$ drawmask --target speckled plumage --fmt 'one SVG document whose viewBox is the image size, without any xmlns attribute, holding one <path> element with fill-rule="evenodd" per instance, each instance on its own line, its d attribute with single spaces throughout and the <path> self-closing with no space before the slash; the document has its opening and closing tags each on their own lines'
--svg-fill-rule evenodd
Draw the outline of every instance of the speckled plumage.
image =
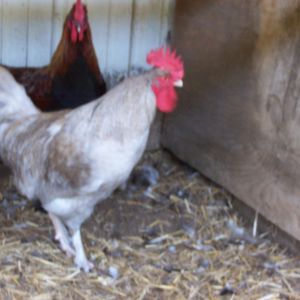
<svg viewBox="0 0 300 300">
<path fill-rule="evenodd" d="M 151 89 L 152 78 L 155 71 L 133 78 L 128 79 L 109 92 L 103 97 L 76 109 L 50 113 L 43 113 L 37 110 L 26 95 L 24 90 L 5 69 L 0 68 L 0 134 L 1 142 L 0 149 L 1 159 L 12 169 L 15 183 L 20 192 L 30 199 L 40 199 L 44 208 L 48 211 L 53 222 L 53 216 L 59 219 L 60 227 L 66 225 L 73 236 L 78 236 L 81 223 L 90 216 L 96 203 L 106 198 L 121 184 L 126 180 L 134 166 L 140 158 L 145 148 L 151 123 L 155 114 L 155 98 Z M 75 263 L 87 271 L 92 267 L 80 250 L 75 249 Z M 72 247 L 65 237 L 63 243 L 58 236 L 64 250 L 72 255 Z M 76 240 L 72 244 L 76 249 Z"/>
<path fill-rule="evenodd" d="M 169 64 L 163 64 L 163 69 L 158 68 L 136 77 L 129 78 L 100 98 L 76 109 L 50 113 L 42 113 L 35 108 L 27 96 L 23 87 L 18 84 L 7 70 L 0 68 L 0 155 L 4 162 L 11 168 L 17 188 L 30 199 L 38 198 L 48 212 L 56 231 L 56 238 L 60 243 L 61 248 L 69 255 L 75 256 L 75 262 L 77 266 L 89 272 L 93 265 L 87 260 L 81 240 L 80 226 L 91 214 L 95 205 L 109 196 L 116 188 L 124 183 L 135 165 L 143 154 L 149 134 L 150 126 L 155 116 L 156 106 L 160 109 L 170 111 L 170 107 L 174 108 L 172 102 L 176 101 L 175 89 L 172 94 L 165 92 L 170 89 L 174 89 L 173 85 L 182 85 L 183 69 L 182 60 L 169 50 L 165 51 L 159 50 L 150 52 L 150 65 L 160 66 L 157 62 L 166 60 Z M 174 64 L 172 60 L 178 60 L 179 64 Z M 162 101 L 168 102 L 167 107 Z"/>
</svg>

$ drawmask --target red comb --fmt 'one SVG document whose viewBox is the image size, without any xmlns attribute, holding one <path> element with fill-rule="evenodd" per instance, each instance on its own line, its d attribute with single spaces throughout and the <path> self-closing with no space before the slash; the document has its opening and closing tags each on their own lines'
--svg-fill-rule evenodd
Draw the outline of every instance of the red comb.
<svg viewBox="0 0 300 300">
<path fill-rule="evenodd" d="M 85 14 L 84 7 L 81 1 L 82 0 L 77 0 L 75 6 L 74 15 L 73 15 L 75 20 L 80 21 L 78 22 L 83 22 L 84 20 Z"/>
<path fill-rule="evenodd" d="M 176 54 L 176 51 L 171 51 L 169 47 L 165 48 L 167 49 L 161 48 L 155 50 L 151 50 L 147 56 L 147 63 L 162 70 L 167 71 L 171 75 L 174 80 L 178 80 L 183 78 L 184 76 L 184 68 L 183 63 L 181 57 Z"/>
</svg>

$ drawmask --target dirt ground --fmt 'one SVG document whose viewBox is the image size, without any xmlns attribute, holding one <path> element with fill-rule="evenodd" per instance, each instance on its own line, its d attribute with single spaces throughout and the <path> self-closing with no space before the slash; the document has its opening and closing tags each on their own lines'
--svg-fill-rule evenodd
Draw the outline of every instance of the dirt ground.
<svg viewBox="0 0 300 300">
<path fill-rule="evenodd" d="M 176 299 L 300 299 L 300 258 L 289 254 L 287 250 L 270 241 L 268 231 L 253 236 L 252 228 L 246 228 L 243 221 L 232 207 L 232 202 L 236 200 L 228 193 L 203 177 L 197 172 L 165 152 L 160 151 L 146 155 L 135 171 L 130 181 L 125 189 L 116 191 L 110 198 L 98 205 L 90 219 L 83 225 L 82 234 L 87 254 L 94 263 L 95 267 L 91 273 L 80 272 L 74 266 L 71 258 L 67 258 L 53 239 L 53 228 L 47 215 L 36 209 L 36 205 L 17 194 L 13 188 L 8 174 L 2 167 L 0 189 L 0 299 L 32 299 L 36 300 L 53 299 Z"/>
</svg>

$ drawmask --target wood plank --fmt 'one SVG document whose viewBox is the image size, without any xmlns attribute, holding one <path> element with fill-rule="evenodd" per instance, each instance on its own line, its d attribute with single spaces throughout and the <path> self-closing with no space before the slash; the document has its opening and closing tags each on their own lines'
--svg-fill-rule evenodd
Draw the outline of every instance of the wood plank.
<svg viewBox="0 0 300 300">
<path fill-rule="evenodd" d="M 27 23 L 28 13 L 27 0 L 3 0 L 2 12 L 3 16 L 2 25 L 2 63 L 15 66 L 22 66 L 26 65 L 27 57 Z"/>
<path fill-rule="evenodd" d="M 139 68 L 150 68 L 146 63 L 146 55 L 151 49 L 159 47 L 161 43 L 160 37 L 161 33 L 161 19 L 164 1 L 158 0 L 154 0 L 150 1 L 146 0 L 140 0 L 135 2 L 132 33 L 132 47 L 130 61 L 130 68 L 134 69 Z"/>
<path fill-rule="evenodd" d="M 98 60 L 100 67 L 103 73 L 107 72 L 107 67 L 108 46 L 107 48 L 109 38 L 108 33 L 109 20 L 110 0 L 105 0 L 101 1 L 95 0 L 88 0 L 86 2 L 88 10 L 89 19 L 91 27 L 94 47 L 95 47 Z"/>
<path fill-rule="evenodd" d="M 286 232 L 300 240 L 300 74 L 300 2 L 291 0 L 283 1 L 264 0 L 260 1 L 207 1 L 177 0 L 174 45 L 183 56 L 187 72 L 185 80 L 185 88 L 180 93 L 179 107 L 176 112 L 166 117 L 163 132 L 163 144 L 178 156 L 224 187 Z"/>
<path fill-rule="evenodd" d="M 52 27 L 52 11 L 53 5 L 52 1 L 45 1 L 41 2 L 40 0 L 29 0 L 28 25 L 28 46 L 27 65 L 32 66 L 42 66 L 48 64 L 50 60 L 51 54 L 51 45 L 52 39 L 51 35 Z"/>
<path fill-rule="evenodd" d="M 118 2 L 111 0 L 110 3 L 110 19 L 108 33 L 109 38 L 107 48 L 108 53 L 106 61 L 107 67 L 108 72 L 114 72 L 119 71 L 127 73 L 128 69 L 128 65 L 130 49 L 131 22 L 132 12 L 132 0 L 123 0 Z"/>
</svg>

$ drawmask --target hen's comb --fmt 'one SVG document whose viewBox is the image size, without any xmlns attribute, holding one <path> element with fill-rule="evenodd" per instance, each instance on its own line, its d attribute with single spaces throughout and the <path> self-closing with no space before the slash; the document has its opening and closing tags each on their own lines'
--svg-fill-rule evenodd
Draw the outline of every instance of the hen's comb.
<svg viewBox="0 0 300 300">
<path fill-rule="evenodd" d="M 77 0 L 75 6 L 74 15 L 73 15 L 75 20 L 77 20 L 79 22 L 83 22 L 84 20 L 85 14 L 84 7 L 81 1 L 82 0 Z"/>
<path fill-rule="evenodd" d="M 184 75 L 184 68 L 183 63 L 181 57 L 177 55 L 175 50 L 172 52 L 168 46 L 165 50 L 162 46 L 161 48 L 155 50 L 151 50 L 147 56 L 147 63 L 162 70 L 169 72 L 170 74 L 175 80 L 182 79 Z"/>
</svg>

